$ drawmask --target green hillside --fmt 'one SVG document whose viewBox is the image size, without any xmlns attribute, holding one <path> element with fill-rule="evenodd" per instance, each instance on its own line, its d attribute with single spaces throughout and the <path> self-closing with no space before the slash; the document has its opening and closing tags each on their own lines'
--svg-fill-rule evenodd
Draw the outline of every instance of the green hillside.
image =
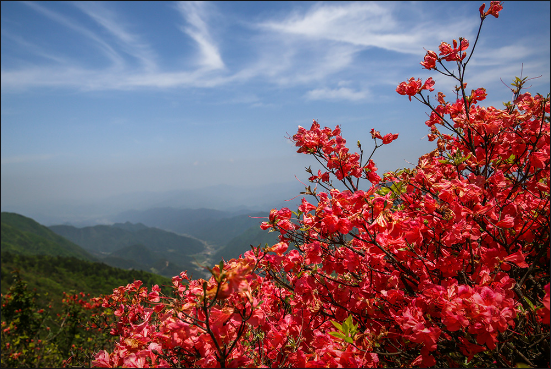
<svg viewBox="0 0 551 369">
<path fill-rule="evenodd" d="M 48 227 L 55 233 L 68 239 L 87 250 L 95 254 L 109 254 L 125 247 L 137 244 L 143 244 L 150 250 L 156 252 L 169 252 L 169 250 L 186 255 L 194 254 L 204 250 L 204 244 L 195 239 L 159 229 L 147 227 L 142 224 L 133 224 L 127 223 L 123 224 L 117 224 L 109 226 L 105 225 L 100 225 L 91 227 L 77 228 L 72 226 L 62 225 Z"/>
<path fill-rule="evenodd" d="M 247 251 L 251 250 L 250 245 L 264 247 L 266 243 L 271 246 L 278 242 L 278 232 L 270 232 L 262 230 L 257 225 L 249 228 L 244 232 L 238 236 L 230 240 L 226 245 L 226 246 L 218 250 L 211 258 L 215 264 L 216 263 L 223 259 L 227 261 L 233 258 L 237 258 Z"/>
<path fill-rule="evenodd" d="M 182 271 L 189 269 L 189 274 L 193 274 L 193 265 L 189 265 L 189 256 L 184 263 L 187 267 L 187 268 L 174 263 L 174 262 L 168 253 L 154 252 L 142 244 L 138 244 L 125 247 L 114 252 L 102 260 L 107 264 L 127 269 L 132 268 L 156 273 L 167 277 L 171 277 L 177 275 Z M 176 259 L 182 259 L 183 255 L 177 255 Z M 127 264 L 129 260 L 134 261 L 133 265 Z"/>
<path fill-rule="evenodd" d="M 157 259 L 150 260 L 150 265 L 140 270 L 123 270 L 101 263 L 87 251 L 30 218 L 14 213 L 1 212 L 1 293 L 6 293 L 12 282 L 11 271 L 18 269 L 22 278 L 28 282 L 30 289 L 34 288 L 46 299 L 53 299 L 56 306 L 60 303 L 63 291 L 85 292 L 94 295 L 111 293 L 114 288 L 130 283 L 137 279 L 142 280 L 146 284 L 161 284 L 170 285 L 170 279 L 148 272 L 152 268 L 162 269 L 163 263 Z M 131 265 L 127 268 L 140 269 L 134 267 L 135 262 L 122 260 Z M 176 266 L 169 270 L 165 267 L 163 271 L 173 272 Z M 180 270 L 170 276 L 178 274 Z"/>
<path fill-rule="evenodd" d="M 7 251 L 15 254 L 28 255 L 46 255 L 72 257 L 85 260 L 93 261 L 98 260 L 81 247 L 58 235 L 46 227 L 29 218 L 13 213 L 1 212 L 1 246 L 2 252 Z"/>
<path fill-rule="evenodd" d="M 128 269 L 146 270 L 170 277 L 176 275 L 185 270 L 192 274 L 197 267 L 190 255 L 202 253 L 204 249 L 203 243 L 193 238 L 183 236 L 156 228 L 150 228 L 140 223 L 136 224 L 127 223 L 117 223 L 111 226 L 103 225 L 80 228 L 65 225 L 51 226 L 50 229 L 60 235 L 69 239 L 92 253 L 100 260 L 112 266 Z"/>
<path fill-rule="evenodd" d="M 46 255 L 28 255 L 14 254 L 8 251 L 2 250 L 1 258 L 1 292 L 5 294 L 13 282 L 12 270 L 18 269 L 22 279 L 26 281 L 31 290 L 35 289 L 37 293 L 41 295 L 40 304 L 47 306 L 52 300 L 52 309 L 60 309 L 63 292 L 72 293 L 82 292 L 93 297 L 102 294 L 111 294 L 114 288 L 125 285 L 139 279 L 149 288 L 153 285 L 166 286 L 170 288 L 163 288 L 163 292 L 170 293 L 171 279 L 144 271 L 132 270 L 124 270 L 109 266 L 103 263 L 92 262 L 72 257 L 66 257 Z"/>
</svg>

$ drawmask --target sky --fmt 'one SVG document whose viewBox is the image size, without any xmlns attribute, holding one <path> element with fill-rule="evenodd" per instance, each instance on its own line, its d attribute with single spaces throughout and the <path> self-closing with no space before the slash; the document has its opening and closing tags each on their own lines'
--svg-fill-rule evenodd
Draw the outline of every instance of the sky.
<svg viewBox="0 0 551 369">
<path fill-rule="evenodd" d="M 257 189 L 282 184 L 307 182 L 305 167 L 317 168 L 315 159 L 299 153 L 287 137 L 294 135 L 299 125 L 309 128 L 313 118 L 331 129 L 339 124 L 352 152 L 358 139 L 367 153 L 372 151 L 371 127 L 385 133 L 399 133 L 398 140 L 377 150 L 373 157 L 381 172 L 416 165 L 417 158 L 435 147 L 426 137 L 427 108 L 396 93 L 396 86 L 411 77 L 436 79 L 435 88 L 451 97 L 455 81 L 420 66 L 426 50 L 437 50 L 439 44 L 463 37 L 474 43 L 480 21 L 479 2 L 50 2 L 1 2 L 1 211 L 55 211 L 57 205 L 91 203 L 118 196 L 217 187 Z M 532 93 L 548 94 L 550 81 L 550 4 L 546 2 L 505 2 L 498 19 L 490 16 L 484 22 L 480 37 L 466 74 L 468 88 L 486 87 L 489 98 L 481 105 L 501 107 L 512 95 L 507 86 L 515 76 L 541 77 L 530 81 Z"/>
</svg>

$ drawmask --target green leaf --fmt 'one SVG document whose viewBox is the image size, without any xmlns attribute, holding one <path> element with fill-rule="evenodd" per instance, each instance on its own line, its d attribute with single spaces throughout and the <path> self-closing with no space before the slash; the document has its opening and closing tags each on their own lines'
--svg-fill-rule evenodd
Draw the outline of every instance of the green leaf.
<svg viewBox="0 0 551 369">
<path fill-rule="evenodd" d="M 344 334 L 348 337 L 349 336 L 353 336 L 353 334 L 351 335 L 350 333 L 356 328 L 353 323 L 352 317 L 350 314 L 345 321 L 342 326 L 344 330 Z"/>
<path fill-rule="evenodd" d="M 394 194 L 398 195 L 405 192 L 406 191 L 406 187 L 404 186 L 403 182 L 395 182 L 397 183 L 393 183 L 390 188 Z"/>
<path fill-rule="evenodd" d="M 391 191 L 388 187 L 383 187 L 377 191 L 378 194 L 383 196 L 387 194 Z"/>
<path fill-rule="evenodd" d="M 525 300 L 531 308 L 533 310 L 535 310 L 535 308 L 531 301 L 525 296 L 524 297 Z"/>
<path fill-rule="evenodd" d="M 344 324 L 349 327 L 353 325 L 352 317 L 350 314 L 345 321 Z"/>
<path fill-rule="evenodd" d="M 343 330 L 342 325 L 334 321 L 331 321 L 331 322 L 338 330 L 342 332 Z"/>
<path fill-rule="evenodd" d="M 342 334 L 344 333 L 338 332 L 329 332 L 329 334 L 337 338 L 343 339 L 343 341 L 346 337 Z"/>
</svg>

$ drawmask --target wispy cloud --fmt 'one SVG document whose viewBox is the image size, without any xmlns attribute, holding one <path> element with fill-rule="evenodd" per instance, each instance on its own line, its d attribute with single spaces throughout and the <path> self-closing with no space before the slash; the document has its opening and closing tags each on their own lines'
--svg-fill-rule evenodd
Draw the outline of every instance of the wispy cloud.
<svg viewBox="0 0 551 369">
<path fill-rule="evenodd" d="M 369 95 L 368 91 L 365 90 L 361 91 L 355 91 L 349 88 L 345 87 L 341 87 L 334 89 L 325 88 L 319 89 L 315 89 L 307 92 L 306 98 L 310 100 L 347 100 L 356 101 L 365 100 Z"/>
<path fill-rule="evenodd" d="M 155 71 L 157 68 L 156 62 L 157 56 L 150 46 L 140 40 L 138 36 L 129 32 L 122 24 L 120 18 L 112 11 L 104 7 L 101 3 L 93 2 L 77 2 L 73 4 L 108 31 L 119 43 L 126 53 L 140 60 L 146 71 Z"/>
<path fill-rule="evenodd" d="M 219 14 L 216 3 L 179 2 L 172 9 L 182 18 L 173 25 L 198 46 L 194 51 L 180 50 L 179 57 L 192 57 L 197 62 L 195 67 L 163 71 L 163 55 L 156 52 L 144 35 L 144 23 L 130 22 L 113 10 L 108 3 L 78 3 L 74 5 L 96 23 L 78 22 L 73 13 L 62 14 L 40 3 L 26 2 L 27 6 L 58 24 L 68 28 L 96 48 L 111 62 L 106 66 L 91 66 L 87 60 L 76 61 L 78 56 L 72 55 L 70 59 L 2 30 L 2 37 L 7 37 L 32 53 L 48 59 L 58 64 L 25 63 L 13 68 L 2 67 L 1 82 L 3 91 L 46 86 L 61 86 L 83 90 L 126 90 L 156 88 L 212 88 L 233 83 L 261 82 L 285 88 L 296 86 L 308 86 L 309 91 L 303 97 L 310 100 L 342 100 L 359 101 L 369 98 L 368 89 L 360 86 L 342 86 L 337 83 L 344 79 L 369 80 L 369 89 L 375 91 L 374 84 L 385 85 L 400 67 L 394 55 L 408 58 L 424 54 L 423 47 L 436 47 L 440 41 L 453 39 L 459 30 L 466 38 L 473 36 L 478 24 L 476 17 L 459 15 L 436 20 L 413 3 L 316 3 L 294 9 L 290 6 L 287 13 L 265 13 L 251 22 L 240 19 L 232 25 L 246 32 L 239 46 L 247 51 L 246 56 L 235 57 L 229 54 L 224 61 L 221 50 L 225 42 L 233 46 L 234 39 L 220 27 L 229 26 L 216 21 Z M 537 46 L 516 41 L 497 48 L 485 47 L 472 62 L 473 71 L 479 67 L 491 70 L 482 77 L 490 81 L 508 62 L 533 58 Z M 380 50 L 385 50 L 386 61 L 382 62 Z M 232 56 L 240 62 L 230 63 Z M 393 69 L 380 73 L 391 65 Z M 132 61 L 138 61 L 137 67 Z"/>
<path fill-rule="evenodd" d="M 207 17 L 207 10 L 209 4 L 202 2 L 179 2 L 176 7 L 186 22 L 188 26 L 182 26 L 181 30 L 197 42 L 201 54 L 199 62 L 202 67 L 208 69 L 220 69 L 224 68 L 224 63 L 220 54 L 218 47 L 211 37 L 206 19 Z"/>
<path fill-rule="evenodd" d="M 279 21 L 269 20 L 258 25 L 261 27 L 289 35 L 301 36 L 313 40 L 327 40 L 364 47 L 375 47 L 402 53 L 420 54 L 427 39 L 437 37 L 447 37 L 451 29 L 458 29 L 458 25 L 462 25 L 461 29 L 475 28 L 478 20 L 454 18 L 453 24 L 438 24 L 433 20 L 429 27 L 429 21 L 416 19 L 414 23 L 405 19 L 397 20 L 395 14 L 397 4 L 369 2 L 355 2 L 344 4 L 317 4 L 302 14 L 296 12 Z M 406 3 L 398 6 L 411 6 Z"/>
<path fill-rule="evenodd" d="M 269 82 L 286 87 L 301 85 L 316 86 L 304 96 L 311 100 L 323 99 L 359 101 L 369 97 L 366 89 L 355 90 L 348 87 L 328 88 L 342 78 L 360 78 L 385 85 L 384 78 L 378 71 L 382 69 L 381 61 L 374 60 L 381 55 L 376 49 L 402 54 L 417 55 L 421 58 L 424 53 L 423 46 L 439 43 L 442 39 L 453 35 L 451 30 L 464 29 L 476 31 L 477 21 L 456 16 L 451 23 L 437 22 L 433 19 L 416 13 L 415 20 L 398 15 L 399 11 L 415 12 L 414 6 L 407 4 L 361 2 L 357 3 L 317 3 L 306 9 L 294 10 L 282 16 L 272 16 L 249 25 L 253 30 L 257 31 L 251 48 L 255 50 L 259 56 L 257 60 L 249 65 L 246 71 L 241 71 L 243 78 L 266 78 Z M 367 65 L 374 65 L 372 69 L 366 68 Z M 397 7 L 411 7 L 404 10 Z"/>
<path fill-rule="evenodd" d="M 9 32 L 2 28 L 1 36 L 7 38 L 16 43 L 16 44 L 27 52 L 38 56 L 55 62 L 61 64 L 65 64 L 69 62 L 68 59 L 59 56 L 47 51 L 42 47 L 26 40 L 22 36 L 13 34 Z"/>
<path fill-rule="evenodd" d="M 62 15 L 34 2 L 23 2 L 28 6 L 38 12 L 60 24 L 69 28 L 88 38 L 89 39 L 94 41 L 95 43 L 104 54 L 107 57 L 112 61 L 115 66 L 122 66 L 124 63 L 123 59 L 112 47 L 93 32 L 77 24 L 77 23 Z"/>
</svg>

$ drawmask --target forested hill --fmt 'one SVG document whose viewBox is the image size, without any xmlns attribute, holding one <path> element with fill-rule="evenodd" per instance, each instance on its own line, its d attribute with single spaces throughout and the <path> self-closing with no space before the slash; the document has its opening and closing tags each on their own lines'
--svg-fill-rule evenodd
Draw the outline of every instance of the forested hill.
<svg viewBox="0 0 551 369">
<path fill-rule="evenodd" d="M 99 225 L 91 227 L 78 228 L 66 225 L 50 226 L 52 231 L 68 239 L 82 247 L 99 259 L 109 265 L 126 269 L 130 268 L 144 270 L 160 274 L 169 277 L 176 275 L 185 270 L 191 274 L 198 269 L 194 258 L 204 253 L 205 247 L 203 243 L 196 239 L 155 228 L 148 227 L 140 223 L 136 224 L 127 222 L 110 225 Z"/>
<path fill-rule="evenodd" d="M 51 303 L 54 310 L 60 310 L 63 293 L 83 293 L 95 296 L 102 294 L 111 294 L 115 288 L 129 284 L 136 280 L 140 280 L 149 288 L 156 283 L 163 288 L 163 292 L 170 293 L 170 278 L 140 270 L 125 270 L 97 262 L 92 262 L 72 257 L 66 257 L 46 255 L 27 255 L 15 254 L 2 250 L 1 277 L 1 290 L 4 295 L 12 285 L 13 279 L 12 271 L 18 270 L 22 279 L 27 282 L 30 289 L 35 290 L 41 297 L 38 305 L 47 306 Z"/>
<path fill-rule="evenodd" d="M 93 261 L 98 260 L 88 252 L 79 246 L 54 232 L 30 218 L 15 213 L 1 212 L 1 248 L 2 252 L 7 251 L 14 254 L 29 255 L 45 255 L 69 257 L 73 257 L 84 260 Z"/>
<path fill-rule="evenodd" d="M 66 225 L 57 225 L 48 227 L 54 232 L 68 239 L 89 251 L 98 254 L 108 254 L 116 251 L 122 248 L 136 244 L 141 244 L 155 252 L 169 252 L 168 250 L 187 255 L 195 254 L 204 251 L 204 244 L 193 238 L 180 235 L 157 228 L 148 227 L 140 223 L 137 224 L 128 223 L 116 223 L 112 225 L 100 225 L 89 227 L 78 228 Z"/>
<path fill-rule="evenodd" d="M 171 282 L 168 278 L 143 271 L 135 270 L 125 270 L 113 267 L 101 262 L 79 246 L 61 236 L 56 234 L 46 227 L 29 218 L 13 213 L 1 212 L 1 290 L 3 294 L 7 292 L 13 281 L 12 271 L 18 270 L 20 275 L 28 284 L 31 289 L 35 289 L 40 294 L 42 302 L 47 305 L 52 301 L 54 310 L 60 308 L 63 292 L 72 293 L 84 292 L 93 296 L 101 294 L 111 294 L 114 288 L 139 280 L 149 287 L 156 283 L 162 286 L 169 286 Z"/>
</svg>

